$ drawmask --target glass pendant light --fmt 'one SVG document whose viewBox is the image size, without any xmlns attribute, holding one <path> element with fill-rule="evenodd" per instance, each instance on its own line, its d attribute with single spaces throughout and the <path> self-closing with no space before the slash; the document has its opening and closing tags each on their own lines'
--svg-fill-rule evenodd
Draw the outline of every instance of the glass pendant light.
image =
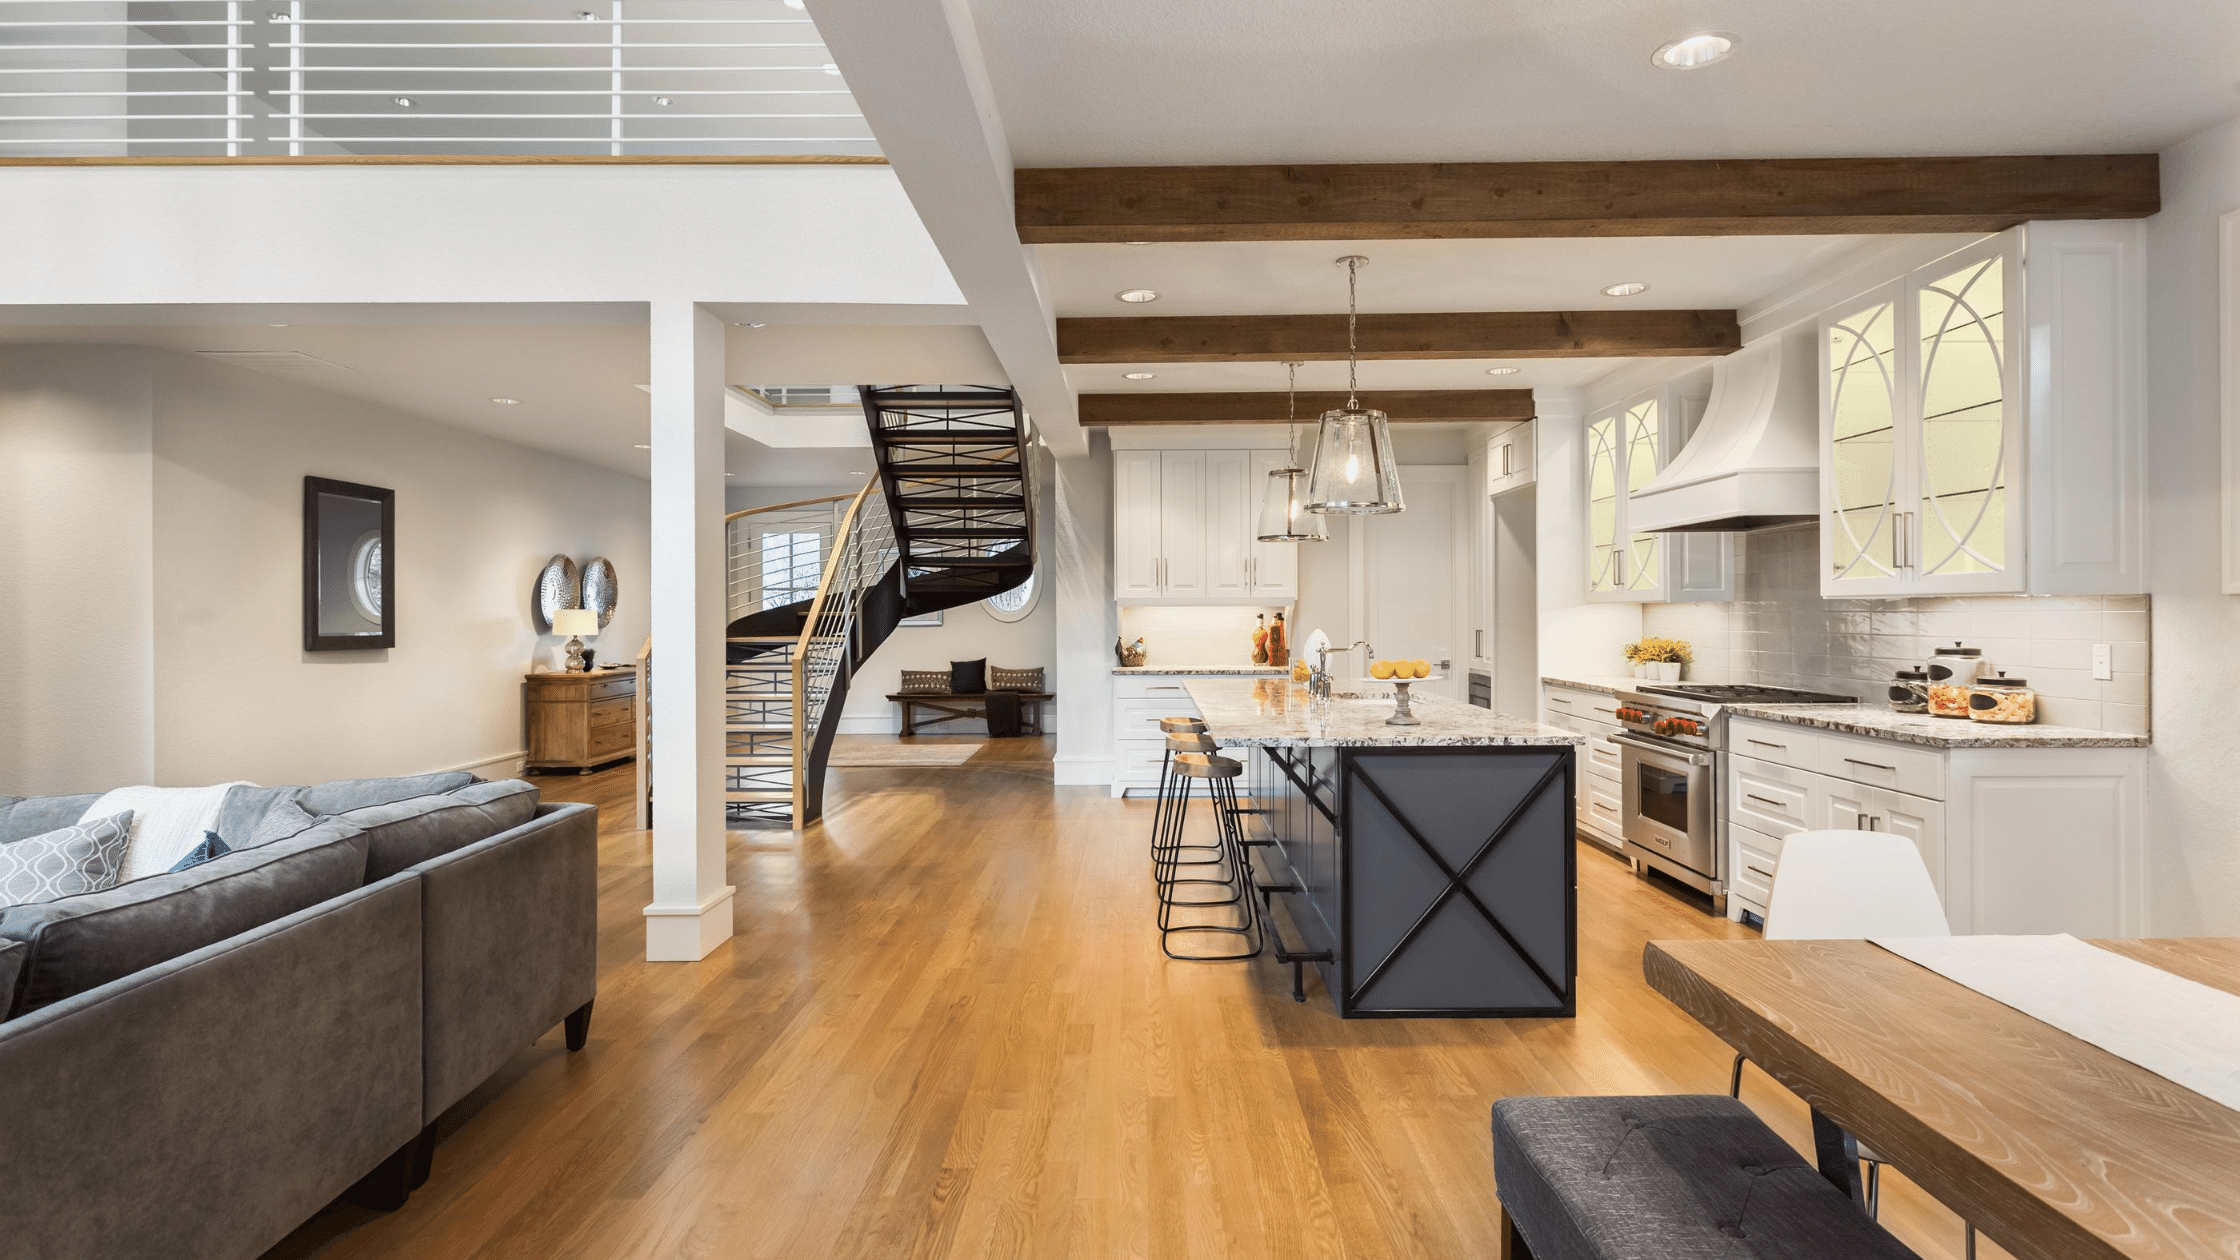
<svg viewBox="0 0 2240 1260">
<path fill-rule="evenodd" d="M 1321 514 L 1368 515 L 1396 513 L 1405 509 L 1386 413 L 1359 406 L 1357 386 L 1357 272 L 1365 257 L 1351 254 L 1337 260 L 1348 267 L 1349 301 L 1348 323 L 1349 385 L 1347 405 L 1322 414 L 1309 484 L 1307 511 Z"/>
<path fill-rule="evenodd" d="M 1291 442 L 1285 466 L 1270 471 L 1264 489 L 1257 534 L 1259 541 L 1282 542 L 1311 542 L 1328 540 L 1327 527 L 1320 516 L 1306 510 L 1308 473 L 1297 453 L 1296 394 L 1296 361 L 1286 364 L 1289 371 L 1289 411 Z"/>
</svg>

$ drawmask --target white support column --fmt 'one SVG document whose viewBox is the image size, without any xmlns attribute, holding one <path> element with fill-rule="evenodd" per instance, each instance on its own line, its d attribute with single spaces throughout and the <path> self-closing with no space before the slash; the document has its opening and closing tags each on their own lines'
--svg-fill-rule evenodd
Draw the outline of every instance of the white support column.
<svg viewBox="0 0 2240 1260">
<path fill-rule="evenodd" d="M 1056 689 L 1065 700 L 1058 708 L 1054 782 L 1059 785 L 1105 785 L 1113 779 L 1111 710 L 1113 650 L 1117 622 L 1110 569 L 1112 516 L 1110 452 L 1103 439 L 1092 439 L 1090 454 L 1051 461 L 1050 526 L 1045 529 L 1047 598 L 1056 599 Z"/>
<path fill-rule="evenodd" d="M 733 888 L 727 884 L 723 804 L 722 691 L 724 639 L 723 322 L 692 302 L 671 299 L 654 302 L 651 311 L 651 627 L 659 690 L 652 711 L 654 758 L 653 902 L 646 907 L 648 961 L 698 961 L 733 934 Z"/>
</svg>

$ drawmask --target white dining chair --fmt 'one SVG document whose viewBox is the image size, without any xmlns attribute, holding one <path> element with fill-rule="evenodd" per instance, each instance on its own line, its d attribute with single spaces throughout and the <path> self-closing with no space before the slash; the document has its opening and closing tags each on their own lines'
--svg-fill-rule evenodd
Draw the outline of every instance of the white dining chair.
<svg viewBox="0 0 2240 1260">
<path fill-rule="evenodd" d="M 1875 831 L 1821 830 L 1789 835 L 1776 864 L 1762 934 L 1766 940 L 1860 940 L 1878 937 L 1940 937 L 1952 935 L 1940 898 L 1917 847 L 1905 836 Z M 1858 1153 L 1867 1166 L 1867 1206 L 1870 1215 L 1878 1215 L 1880 1157 L 1862 1144 Z M 1738 1097 L 1745 1056 L 1736 1054 L 1730 1081 L 1730 1097 Z M 1974 1226 L 1967 1224 L 1965 1255 L 1971 1260 L 1976 1255 Z"/>
</svg>

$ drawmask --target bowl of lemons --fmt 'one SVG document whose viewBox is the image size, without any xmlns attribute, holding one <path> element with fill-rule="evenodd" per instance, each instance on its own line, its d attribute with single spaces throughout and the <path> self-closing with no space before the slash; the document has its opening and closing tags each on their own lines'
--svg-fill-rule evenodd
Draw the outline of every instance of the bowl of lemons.
<svg viewBox="0 0 2240 1260">
<path fill-rule="evenodd" d="M 1419 658 L 1395 658 L 1371 661 L 1369 668 L 1371 678 L 1381 681 L 1388 681 L 1394 684 L 1396 706 L 1394 714 L 1386 720 L 1386 725 L 1411 726 L 1421 724 L 1410 711 L 1410 683 L 1417 681 L 1426 681 L 1432 678 L 1431 666 L 1426 660 Z"/>
</svg>

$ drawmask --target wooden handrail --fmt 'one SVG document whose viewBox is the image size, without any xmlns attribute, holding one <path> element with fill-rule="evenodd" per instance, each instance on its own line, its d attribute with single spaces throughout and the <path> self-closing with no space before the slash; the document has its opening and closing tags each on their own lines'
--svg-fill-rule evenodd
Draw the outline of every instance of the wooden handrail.
<svg viewBox="0 0 2240 1260">
<path fill-rule="evenodd" d="M 760 506 L 729 513 L 723 518 L 726 524 L 733 520 L 756 514 L 852 499 L 861 497 L 859 492 L 855 494 L 840 494 Z"/>
</svg>

